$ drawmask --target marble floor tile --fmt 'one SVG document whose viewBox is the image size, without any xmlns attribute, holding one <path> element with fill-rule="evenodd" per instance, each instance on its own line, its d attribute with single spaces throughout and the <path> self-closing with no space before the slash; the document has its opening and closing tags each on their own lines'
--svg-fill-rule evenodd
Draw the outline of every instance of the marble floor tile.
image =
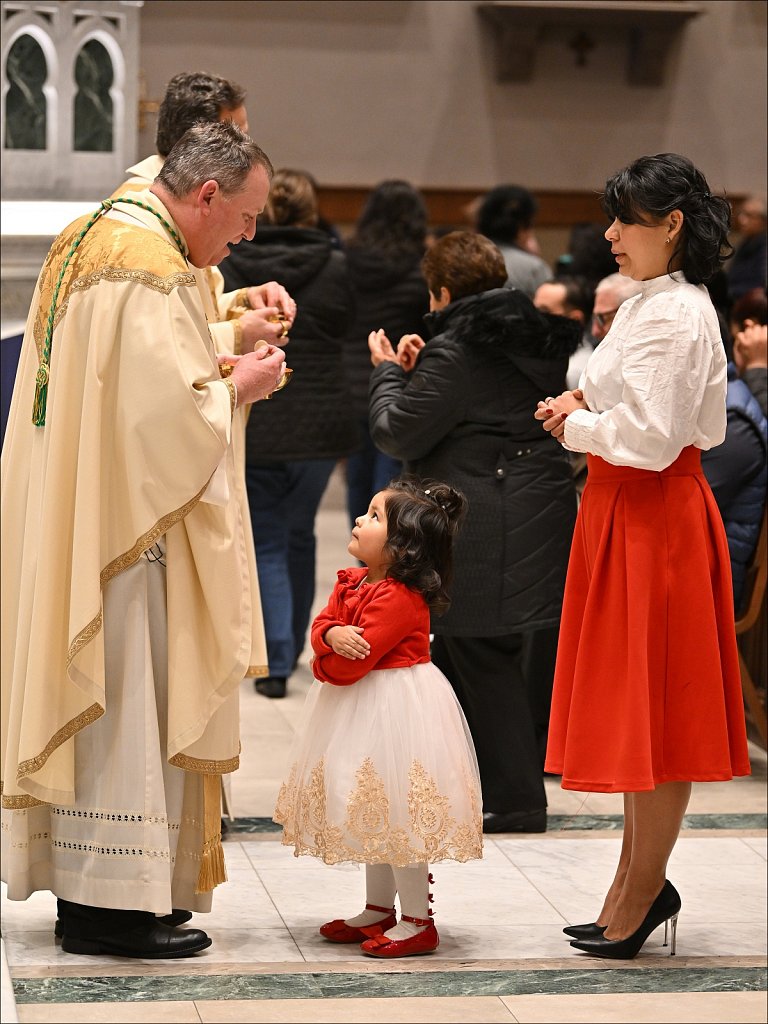
<svg viewBox="0 0 768 1024">
<path fill-rule="evenodd" d="M 766 993 L 752 992 L 700 992 L 696 993 L 658 993 L 613 995 L 605 994 L 583 995 L 534 995 L 506 996 L 500 997 L 519 1024 L 621 1024 L 660 1024 L 673 1021 L 680 1024 L 766 1024 Z"/>
<path fill-rule="evenodd" d="M 755 850 L 764 860 L 768 859 L 768 837 L 762 836 L 755 836 L 753 837 L 745 837 L 741 840 L 751 848 Z"/>
<path fill-rule="evenodd" d="M 260 1002 L 257 1007 L 245 1001 L 197 1002 L 196 1006 L 203 1024 L 243 1023 L 257 1020 L 262 1024 L 331 1024 L 407 1024 L 505 1024 L 514 1024 L 515 1018 L 499 997 L 430 997 L 422 998 L 404 997 L 392 999 L 379 998 L 365 999 L 312 999 L 290 1000 L 278 999 Z"/>
<path fill-rule="evenodd" d="M 200 1024 L 201 1018 L 194 1002 L 164 1001 L 153 1001 L 149 1011 L 146 1003 L 136 1002 L 85 1003 L 35 1004 L 22 1004 L 19 1008 L 19 1019 L 22 1024 L 81 1024 L 85 1022 L 92 1024 L 146 1024 L 149 1020 L 156 1024 Z M 241 1022 L 249 1018 L 240 1017 Z"/>
</svg>

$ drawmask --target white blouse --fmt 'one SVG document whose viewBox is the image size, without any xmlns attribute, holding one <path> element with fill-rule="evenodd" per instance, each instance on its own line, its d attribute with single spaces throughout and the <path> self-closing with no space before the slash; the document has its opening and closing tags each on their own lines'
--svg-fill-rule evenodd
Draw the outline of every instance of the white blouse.
<svg viewBox="0 0 768 1024">
<path fill-rule="evenodd" d="M 721 338 L 718 319 L 705 286 L 688 284 L 680 272 L 642 282 L 642 293 L 622 303 L 609 332 L 592 354 L 579 382 L 589 409 L 572 412 L 565 422 L 565 447 L 572 451 L 593 453 L 611 464 L 660 471 L 672 464 L 686 445 L 706 450 L 723 443 L 726 427 L 727 360 Z"/>
</svg>

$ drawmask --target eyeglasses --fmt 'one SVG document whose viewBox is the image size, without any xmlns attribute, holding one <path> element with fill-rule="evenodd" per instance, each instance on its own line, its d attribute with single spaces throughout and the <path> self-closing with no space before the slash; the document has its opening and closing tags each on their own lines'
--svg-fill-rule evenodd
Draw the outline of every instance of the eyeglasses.
<svg viewBox="0 0 768 1024">
<path fill-rule="evenodd" d="M 603 313 L 597 313 L 593 314 L 593 321 L 597 323 L 602 328 L 609 326 L 618 311 L 618 307 L 614 309 Z"/>
</svg>

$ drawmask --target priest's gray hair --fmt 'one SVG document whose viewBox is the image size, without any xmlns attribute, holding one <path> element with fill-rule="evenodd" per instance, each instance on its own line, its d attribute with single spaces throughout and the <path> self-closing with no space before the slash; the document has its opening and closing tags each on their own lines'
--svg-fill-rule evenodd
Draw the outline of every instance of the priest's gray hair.
<svg viewBox="0 0 768 1024">
<path fill-rule="evenodd" d="M 184 197 L 210 179 L 217 181 L 224 195 L 233 195 L 243 190 L 249 173 L 256 166 L 263 166 L 270 180 L 274 172 L 270 160 L 260 147 L 230 120 L 213 123 L 200 123 L 188 129 L 170 151 L 156 180 L 176 199 Z"/>
</svg>

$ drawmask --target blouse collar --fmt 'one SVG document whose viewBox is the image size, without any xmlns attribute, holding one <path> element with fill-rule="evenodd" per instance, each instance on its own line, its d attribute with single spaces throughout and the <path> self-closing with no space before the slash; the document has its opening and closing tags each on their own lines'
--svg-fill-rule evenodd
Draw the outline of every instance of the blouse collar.
<svg viewBox="0 0 768 1024">
<path fill-rule="evenodd" d="M 669 274 L 665 274 L 659 277 L 640 282 L 643 297 L 647 298 L 663 291 L 672 289 L 682 283 L 686 283 L 686 279 L 682 271 L 676 271 Z"/>
</svg>

